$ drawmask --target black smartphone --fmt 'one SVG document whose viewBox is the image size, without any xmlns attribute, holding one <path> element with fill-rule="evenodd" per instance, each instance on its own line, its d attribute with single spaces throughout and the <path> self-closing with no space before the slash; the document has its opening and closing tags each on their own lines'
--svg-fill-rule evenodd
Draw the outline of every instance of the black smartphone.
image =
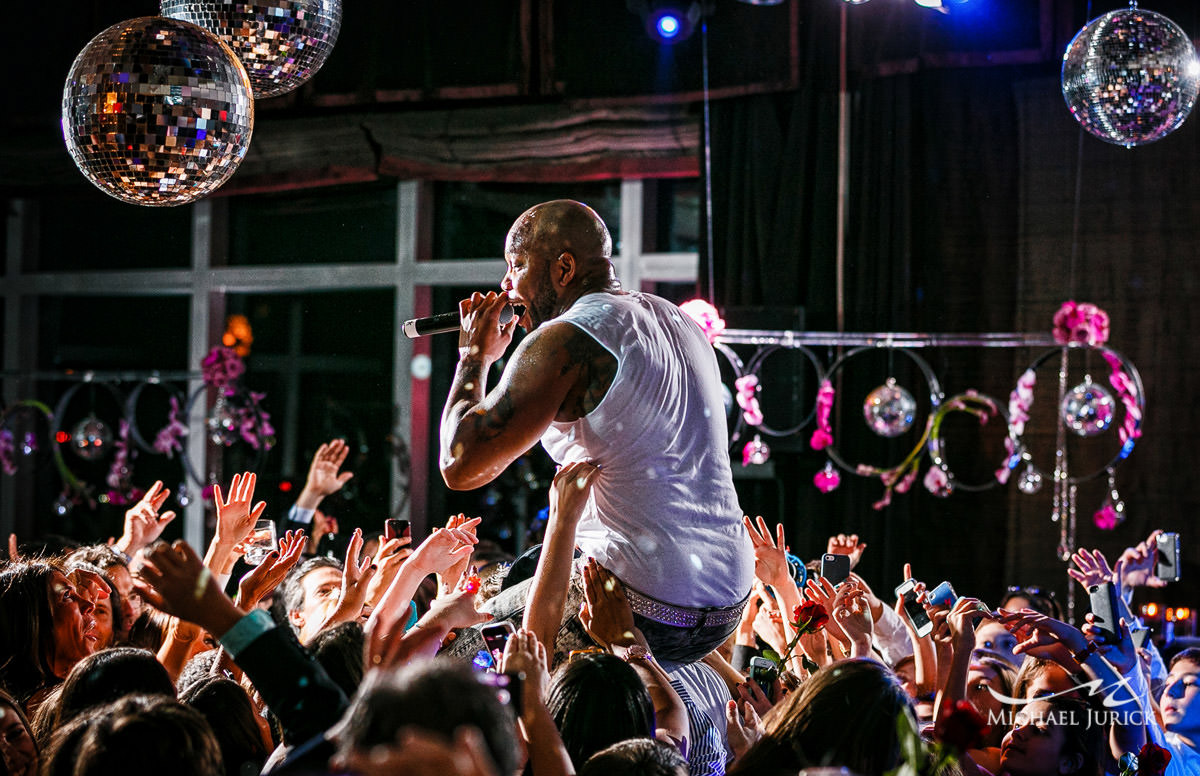
<svg viewBox="0 0 1200 776">
<path fill-rule="evenodd" d="M 1156 541 L 1156 564 L 1155 575 L 1165 581 L 1173 582 L 1181 580 L 1180 557 L 1180 538 L 1177 532 L 1158 534 Z"/>
<path fill-rule="evenodd" d="M 1089 586 L 1090 604 L 1093 617 L 1093 624 L 1103 639 L 1109 643 L 1115 643 L 1119 631 L 1118 608 L 1115 589 L 1111 583 L 1103 583 Z"/>
<path fill-rule="evenodd" d="M 479 632 L 488 651 L 493 653 L 502 652 L 508 640 L 515 631 L 513 624 L 509 621 L 491 623 L 481 626 Z"/>
<path fill-rule="evenodd" d="M 919 602 L 915 590 L 916 580 L 908 579 L 895 589 L 895 595 L 903 600 L 903 609 L 917 636 L 923 637 L 932 632 L 932 622 L 923 604 Z"/>
<path fill-rule="evenodd" d="M 850 576 L 850 558 L 846 555 L 827 553 L 822 556 L 821 567 L 821 576 L 827 580 L 835 587 L 843 582 Z"/>
<path fill-rule="evenodd" d="M 775 663 L 765 657 L 755 656 L 750 659 L 750 679 L 757 684 L 768 699 L 772 698 L 772 689 L 775 681 L 778 676 L 778 669 Z"/>
<path fill-rule="evenodd" d="M 411 524 L 409 520 L 393 518 L 385 519 L 385 540 L 406 537 L 411 537 Z"/>
</svg>

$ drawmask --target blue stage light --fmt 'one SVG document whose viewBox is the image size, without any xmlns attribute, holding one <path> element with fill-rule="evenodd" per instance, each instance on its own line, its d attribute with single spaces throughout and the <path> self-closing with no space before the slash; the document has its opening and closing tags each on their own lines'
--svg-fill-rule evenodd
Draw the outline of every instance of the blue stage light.
<svg viewBox="0 0 1200 776">
<path fill-rule="evenodd" d="M 701 3 L 682 0 L 648 0 L 644 2 L 631 3 L 631 9 L 642 15 L 647 33 L 656 42 L 664 44 L 677 44 L 690 38 L 694 32 L 702 13 Z"/>
<path fill-rule="evenodd" d="M 659 35 L 663 38 L 669 40 L 674 38 L 680 33 L 681 25 L 679 17 L 669 12 L 665 12 L 660 15 L 656 21 L 655 25 Z"/>
</svg>

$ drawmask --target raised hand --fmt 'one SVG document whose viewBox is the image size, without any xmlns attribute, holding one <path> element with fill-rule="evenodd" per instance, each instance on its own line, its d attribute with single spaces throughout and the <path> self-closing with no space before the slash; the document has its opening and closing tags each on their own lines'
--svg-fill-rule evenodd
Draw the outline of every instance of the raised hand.
<svg viewBox="0 0 1200 776">
<path fill-rule="evenodd" d="M 776 535 L 773 539 L 764 519 L 760 514 L 753 522 L 749 516 L 743 516 L 743 523 L 751 539 L 755 558 L 755 576 L 765 584 L 777 587 L 788 584 L 793 584 L 786 556 L 786 547 L 783 523 L 776 525 Z"/>
<path fill-rule="evenodd" d="M 324 498 L 340 490 L 354 475 L 350 472 L 338 472 L 349 454 L 349 448 L 343 439 L 335 439 L 320 446 L 312 459 L 304 488 L 296 501 L 299 506 L 306 509 L 315 509 Z"/>
<path fill-rule="evenodd" d="M 472 553 L 467 553 L 461 555 L 445 572 L 444 579 L 452 584 L 462 576 L 470 562 Z M 470 523 L 463 513 L 449 517 L 445 527 L 449 529 L 458 529 L 477 537 L 476 527 L 478 522 Z"/>
<path fill-rule="evenodd" d="M 831 583 L 825 578 L 808 579 L 804 592 L 805 598 L 820 603 L 827 612 L 833 612 L 837 592 Z M 825 628 L 831 638 L 838 642 L 844 647 L 848 648 L 852 642 L 835 618 L 831 617 Z"/>
<path fill-rule="evenodd" d="M 241 474 L 235 474 L 230 485 L 227 499 L 219 484 L 214 486 L 213 495 L 217 518 L 215 544 L 234 547 L 240 544 L 252 531 L 256 522 L 266 508 L 266 501 L 253 502 L 256 476 L 252 471 Z"/>
<path fill-rule="evenodd" d="M 549 662 L 545 645 L 540 642 L 532 631 L 521 627 L 508 640 L 501 659 L 500 672 L 505 673 L 524 673 L 525 679 L 524 690 L 528 699 L 540 704 L 544 702 L 545 694 L 550 680 Z"/>
<path fill-rule="evenodd" d="M 826 553 L 849 556 L 851 569 L 855 568 L 860 560 L 867 545 L 860 541 L 857 534 L 846 535 L 840 534 L 828 538 Z"/>
<path fill-rule="evenodd" d="M 581 517 L 594 483 L 601 470 L 598 466 L 583 460 L 566 464 L 557 471 L 552 481 L 549 494 L 549 503 L 552 519 L 565 524 L 575 525 Z"/>
<path fill-rule="evenodd" d="M 379 540 L 379 545 L 372 562 L 377 568 L 377 572 L 371 580 L 366 597 L 366 603 L 371 606 L 377 605 L 401 569 L 405 560 L 412 555 L 411 536 L 404 536 L 387 539 L 381 536 Z"/>
<path fill-rule="evenodd" d="M 202 627 L 218 638 L 237 622 L 243 614 L 218 587 L 209 569 L 204 566 L 201 559 L 185 541 L 178 540 L 171 545 L 161 542 L 142 551 L 143 561 L 134 579 L 134 586 L 147 602 L 164 612 Z"/>
<path fill-rule="evenodd" d="M 245 612 L 251 611 L 257 604 L 277 587 L 292 568 L 299 562 L 306 544 L 306 539 L 303 531 L 287 531 L 279 541 L 279 549 L 271 551 L 260 565 L 254 567 L 239 580 L 237 604 Z"/>
<path fill-rule="evenodd" d="M 356 528 L 349 541 L 343 567 L 341 590 L 334 615 L 330 622 L 352 621 L 360 616 L 365 602 L 369 585 L 378 570 L 370 556 L 359 559 L 364 542 L 361 528 Z"/>
<path fill-rule="evenodd" d="M 606 647 L 631 644 L 644 641 L 634 623 L 633 615 L 621 583 L 617 578 L 593 559 L 588 561 L 583 570 L 584 584 L 584 597 L 579 616 L 586 632 L 599 644 Z"/>
<path fill-rule="evenodd" d="M 1014 654 L 1029 654 L 1039 657 L 1047 654 L 1047 648 L 1056 647 L 1060 644 L 1073 654 L 1087 647 L 1088 641 L 1080 630 L 1066 623 L 1026 608 L 1019 612 L 1003 612 L 999 619 L 1002 624 L 1021 639 L 1013 650 Z"/>
<path fill-rule="evenodd" d="M 836 621 L 851 642 L 855 656 L 869 654 L 873 631 L 873 621 L 866 592 L 850 580 L 840 587 L 834 601 L 834 607 L 831 618 Z"/>
<path fill-rule="evenodd" d="M 1086 591 L 1089 586 L 1105 583 L 1120 583 L 1102 552 L 1098 550 L 1079 549 L 1071 558 L 1077 568 L 1067 568 L 1067 574 L 1082 585 Z"/>
<path fill-rule="evenodd" d="M 747 701 L 740 703 L 736 700 L 729 700 L 726 705 L 726 727 L 728 743 L 735 759 L 741 757 L 755 743 L 763 736 L 763 730 L 761 720 L 753 705 Z"/>
<path fill-rule="evenodd" d="M 414 564 L 426 574 L 434 573 L 446 579 L 448 570 L 464 557 L 469 557 L 478 539 L 474 531 L 482 519 L 477 517 L 466 521 L 457 528 L 449 528 L 437 529 L 418 546 L 407 560 L 406 564 Z"/>
<path fill-rule="evenodd" d="M 156 481 L 137 504 L 130 508 L 125 514 L 124 531 L 121 537 L 114 546 L 127 555 L 131 555 L 159 538 L 165 527 L 177 514 L 172 510 L 160 514 L 160 510 L 170 494 L 170 490 L 164 488 L 162 481 Z"/>
<path fill-rule="evenodd" d="M 1164 586 L 1168 583 L 1154 574 L 1157 554 L 1157 538 L 1163 531 L 1157 528 L 1143 541 L 1133 547 L 1127 548 L 1122 554 L 1118 563 L 1123 563 L 1122 582 L 1126 589 L 1131 589 L 1142 586 L 1158 588 Z"/>
</svg>

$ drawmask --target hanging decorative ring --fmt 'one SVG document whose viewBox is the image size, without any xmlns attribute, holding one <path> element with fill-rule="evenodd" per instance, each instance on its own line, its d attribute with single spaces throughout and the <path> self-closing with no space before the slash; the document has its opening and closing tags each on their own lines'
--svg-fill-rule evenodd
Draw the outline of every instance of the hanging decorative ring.
<svg viewBox="0 0 1200 776">
<path fill-rule="evenodd" d="M 175 399 L 183 410 L 185 420 L 190 414 L 191 405 L 185 393 L 172 383 L 164 382 L 155 376 L 137 384 L 129 394 L 125 410 L 130 428 L 131 437 L 141 450 L 151 454 L 162 454 L 152 443 L 147 443 L 138 426 L 136 409 L 143 390 L 148 386 L 155 386 L 164 390 L 170 399 Z M 193 482 L 199 485 L 205 484 L 198 476 L 188 454 L 187 444 L 183 444 L 179 452 L 180 459 L 184 468 L 186 477 L 190 477 Z"/>
<path fill-rule="evenodd" d="M 925 378 L 929 392 L 930 408 L 930 420 L 942 402 L 944 395 L 937 377 L 929 363 L 908 348 L 886 348 L 890 351 L 902 353 L 913 361 Z M 865 352 L 875 351 L 887 346 L 862 346 L 848 351 L 834 361 L 825 375 L 824 380 L 831 380 L 838 370 L 842 368 L 849 359 Z M 824 449 L 831 460 L 841 469 L 848 472 L 861 473 L 865 465 L 851 465 L 843 458 L 831 441 Z M 905 457 L 907 461 L 924 449 L 929 431 L 929 425 L 927 421 L 926 429 L 914 451 Z M 867 469 L 875 470 L 877 467 L 866 466 Z"/>
<path fill-rule="evenodd" d="M 746 374 L 744 363 L 739 354 L 729 346 L 721 342 L 714 342 L 713 347 L 717 352 L 723 355 L 733 369 L 735 381 Z M 729 426 L 729 439 L 731 447 L 739 439 L 744 426 L 744 422 L 741 416 L 741 412 L 732 412 L 736 405 L 735 401 L 731 408 L 726 410 L 727 422 Z M 731 403 L 733 400 L 732 391 L 729 395 Z M 722 383 L 723 388 L 728 391 L 730 389 Z"/>
<path fill-rule="evenodd" d="M 1009 428 L 1008 440 L 1009 452 L 998 476 L 1002 481 L 1008 477 L 1001 473 L 1014 471 L 1024 461 L 1032 461 L 1024 442 L 1024 424 L 1032 404 L 1032 391 L 1036 377 L 1036 370 L 1052 358 L 1062 355 L 1064 350 L 1091 350 L 1101 353 L 1111 370 L 1108 381 L 1116 391 L 1125 413 L 1123 421 L 1117 432 L 1121 445 L 1116 454 L 1100 468 L 1086 474 L 1069 476 L 1066 480 L 1067 484 L 1075 485 L 1101 477 L 1131 454 L 1142 431 L 1145 407 L 1145 393 L 1141 377 L 1135 366 L 1118 351 L 1103 345 L 1091 346 L 1075 344 L 1047 351 L 1031 363 L 1013 390 L 1007 415 Z"/>
<path fill-rule="evenodd" d="M 819 359 L 810 349 L 802 345 L 794 345 L 787 348 L 777 345 L 761 346 L 751 358 L 742 375 L 758 375 L 768 357 L 781 350 L 798 351 L 805 356 L 814 369 L 817 386 L 825 377 Z M 756 432 L 778 437 L 785 437 L 794 435 L 811 422 L 816 414 L 815 399 L 814 406 L 805 417 L 791 427 L 778 429 L 768 426 L 765 422 L 755 427 Z M 740 418 L 738 428 L 739 435 L 745 424 L 744 418 Z"/>
<path fill-rule="evenodd" d="M 945 443 L 940 433 L 941 423 L 947 415 L 953 412 L 967 412 L 979 418 L 981 424 L 987 424 L 995 414 L 1008 418 L 994 398 L 974 391 L 969 391 L 946 399 L 935 412 L 931 425 L 927 446 L 932 466 L 940 469 L 953 489 L 969 492 L 981 492 L 997 486 L 999 482 L 993 477 L 981 484 L 964 483 L 953 475 L 946 460 Z"/>
</svg>

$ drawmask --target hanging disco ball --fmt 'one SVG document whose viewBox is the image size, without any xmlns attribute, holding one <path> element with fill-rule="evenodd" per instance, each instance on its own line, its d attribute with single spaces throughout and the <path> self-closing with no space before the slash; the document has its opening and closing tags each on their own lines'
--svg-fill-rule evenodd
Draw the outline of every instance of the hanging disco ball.
<svg viewBox="0 0 1200 776">
<path fill-rule="evenodd" d="M 83 174 L 104 192 L 129 203 L 151 206 L 183 205 L 214 191 L 234 173 L 247 152 L 253 127 L 253 104 L 248 76 L 229 47 L 204 29 L 186 22 L 160 17 L 141 17 L 114 25 L 93 38 L 75 59 L 65 84 L 62 103 L 62 128 L 68 151 Z"/>
<path fill-rule="evenodd" d="M 1098 435 L 1108 428 L 1114 417 L 1114 401 L 1111 395 L 1106 389 L 1092 381 L 1090 376 L 1086 376 L 1084 382 L 1069 390 L 1064 396 L 1061 407 L 1061 418 L 1065 425 L 1076 434 L 1086 437 Z"/>
<path fill-rule="evenodd" d="M 864 401 L 863 408 L 864 418 L 869 428 L 877 435 L 890 438 L 901 435 L 912 426 L 917 406 L 913 396 L 903 387 L 898 386 L 894 378 L 888 378 L 885 384 L 871 391 Z"/>
<path fill-rule="evenodd" d="M 230 446 L 240 439 L 239 430 L 241 426 L 241 419 L 237 410 L 225 396 L 220 396 L 214 404 L 206 420 L 210 440 L 215 444 Z"/>
<path fill-rule="evenodd" d="M 70 442 L 71 448 L 79 457 L 87 461 L 95 461 L 105 456 L 112 447 L 113 436 L 108 426 L 94 415 L 90 415 L 78 423 L 73 429 Z"/>
<path fill-rule="evenodd" d="M 1190 114 L 1200 89 L 1200 65 L 1193 43 L 1180 27 L 1161 14 L 1136 8 L 1135 1 L 1130 8 L 1113 11 L 1090 22 L 1078 33 L 1065 52 L 1061 80 L 1064 98 L 1073 116 L 1091 134 L 1107 142 L 1128 147 L 1147 144 L 1163 138 L 1179 127 Z"/>
<path fill-rule="evenodd" d="M 258 0 L 254 2 L 234 2 L 230 0 L 160 0 L 162 15 L 200 25 L 219 37 L 233 49 L 248 73 L 255 98 L 260 99 L 282 95 L 299 87 L 319 70 L 332 50 L 340 30 L 341 0 Z"/>
<path fill-rule="evenodd" d="M 1033 495 L 1041 490 L 1044 480 L 1042 473 L 1030 463 L 1018 478 L 1017 486 L 1020 491 L 1027 495 Z"/>
</svg>

